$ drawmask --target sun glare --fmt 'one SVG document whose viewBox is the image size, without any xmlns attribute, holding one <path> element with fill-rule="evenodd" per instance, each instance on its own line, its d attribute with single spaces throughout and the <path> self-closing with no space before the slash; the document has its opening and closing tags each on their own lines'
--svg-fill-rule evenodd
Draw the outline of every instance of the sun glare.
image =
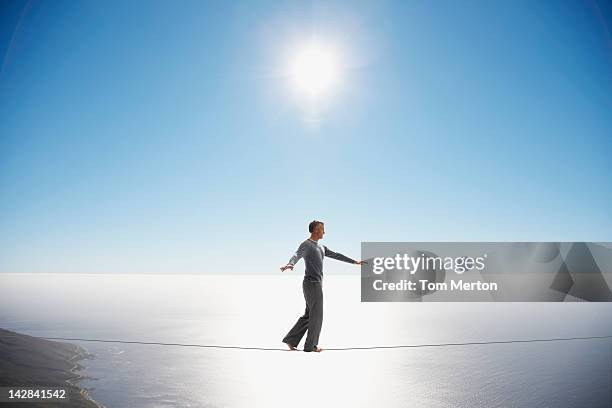
<svg viewBox="0 0 612 408">
<path fill-rule="evenodd" d="M 326 47 L 319 44 L 312 43 L 298 52 L 293 60 L 290 74 L 294 84 L 299 91 L 311 97 L 316 97 L 324 95 L 330 91 L 337 79 L 338 71 L 338 62 L 330 47 Z"/>
</svg>

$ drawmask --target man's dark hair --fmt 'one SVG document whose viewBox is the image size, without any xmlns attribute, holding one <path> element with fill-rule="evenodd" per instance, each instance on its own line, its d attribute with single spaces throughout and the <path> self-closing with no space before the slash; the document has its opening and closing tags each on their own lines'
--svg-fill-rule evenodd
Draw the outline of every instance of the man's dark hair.
<svg viewBox="0 0 612 408">
<path fill-rule="evenodd" d="M 323 222 L 315 220 L 311 221 L 308 228 L 310 233 L 312 233 L 319 224 L 323 224 Z"/>
</svg>

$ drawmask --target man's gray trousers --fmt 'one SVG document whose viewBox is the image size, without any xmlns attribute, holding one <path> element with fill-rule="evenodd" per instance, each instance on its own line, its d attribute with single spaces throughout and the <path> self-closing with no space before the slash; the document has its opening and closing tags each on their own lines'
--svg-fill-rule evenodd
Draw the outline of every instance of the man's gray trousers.
<svg viewBox="0 0 612 408">
<path fill-rule="evenodd" d="M 297 347 L 306 331 L 308 332 L 304 347 L 304 351 L 313 351 L 318 344 L 322 324 L 323 314 L 323 301 L 322 282 L 314 282 L 304 279 L 303 284 L 303 292 L 306 303 L 306 307 L 304 315 L 299 318 L 288 334 L 284 337 L 283 342 L 292 346 Z"/>
</svg>

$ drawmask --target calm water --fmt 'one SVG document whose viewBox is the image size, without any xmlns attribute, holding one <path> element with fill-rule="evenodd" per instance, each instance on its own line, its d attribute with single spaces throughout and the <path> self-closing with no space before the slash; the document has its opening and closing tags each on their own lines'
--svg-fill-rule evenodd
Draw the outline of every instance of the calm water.
<svg viewBox="0 0 612 408">
<path fill-rule="evenodd" d="M 109 407 L 223 407 L 326 406 L 443 407 L 612 407 L 612 340 L 566 342 L 364 351 L 330 351 L 322 353 L 249 351 L 90 343 L 80 343 L 97 357 L 83 362 L 91 379 L 83 382 L 94 398 Z M 284 346 L 279 342 L 304 309 L 299 274 L 271 276 L 113 275 L 0 275 L 0 326 L 33 335 L 272 347 Z M 359 275 L 351 276 L 326 276 L 324 284 L 325 312 L 320 346 L 338 347 L 605 335 L 612 335 L 612 303 L 408 303 L 360 304 Z"/>
</svg>

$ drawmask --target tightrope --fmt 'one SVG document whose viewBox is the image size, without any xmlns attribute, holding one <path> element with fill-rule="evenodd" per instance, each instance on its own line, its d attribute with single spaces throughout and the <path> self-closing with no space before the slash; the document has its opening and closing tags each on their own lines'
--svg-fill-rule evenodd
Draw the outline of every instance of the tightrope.
<svg viewBox="0 0 612 408">
<path fill-rule="evenodd" d="M 524 343 L 549 342 L 585 340 L 606 339 L 612 339 L 612 334 L 605 336 L 596 336 L 578 337 L 556 338 L 532 339 L 505 340 L 491 341 L 481 341 L 454 343 L 432 343 L 404 345 L 373 346 L 332 348 L 323 348 L 323 351 L 340 351 L 363 350 L 386 349 L 415 348 L 442 347 L 467 346 Z M 154 342 L 140 341 L 100 339 L 82 338 L 50 337 L 37 337 L 41 339 L 51 340 L 74 341 L 127 344 L 148 345 L 201 348 L 222 349 L 256 350 L 261 351 L 291 351 L 286 348 L 250 347 L 246 346 L 214 345 L 179 343 Z"/>
</svg>

